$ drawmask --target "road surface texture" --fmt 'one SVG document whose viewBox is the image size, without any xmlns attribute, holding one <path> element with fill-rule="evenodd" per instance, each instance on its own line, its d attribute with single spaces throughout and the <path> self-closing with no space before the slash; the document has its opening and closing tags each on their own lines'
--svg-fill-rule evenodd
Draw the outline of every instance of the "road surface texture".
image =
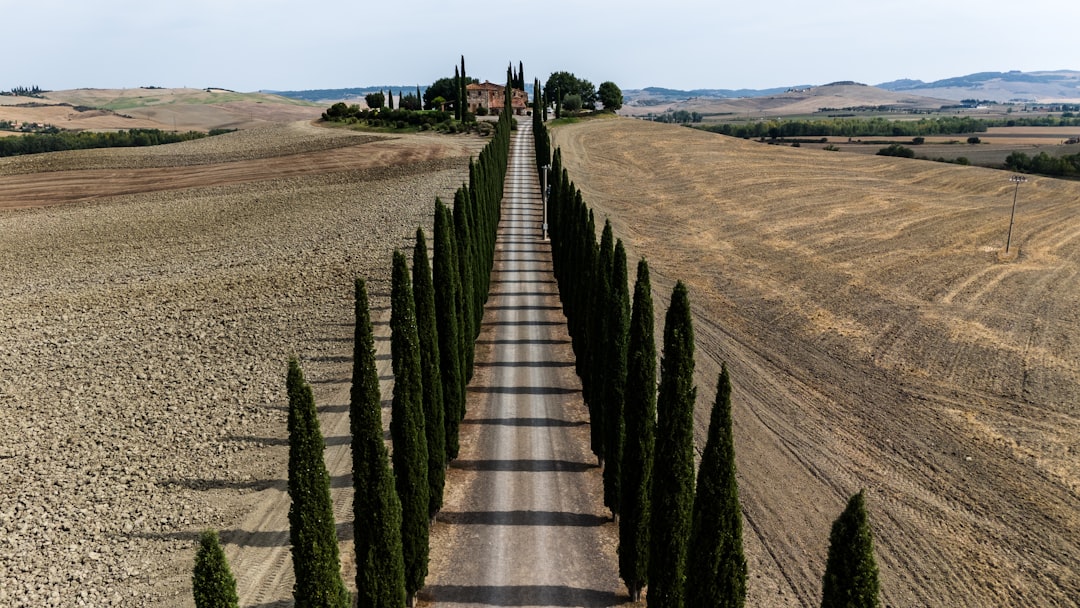
<svg viewBox="0 0 1080 608">
<path fill-rule="evenodd" d="M 445 504 L 432 536 L 431 573 L 420 600 L 434 606 L 611 606 L 622 600 L 615 549 L 616 529 L 602 503 L 602 477 L 588 446 L 589 427 L 556 286 L 551 271 L 550 244 L 540 237 L 542 208 L 535 168 L 531 125 L 522 122 L 514 137 L 500 224 L 491 293 L 477 347 L 476 373 L 469 387 L 468 412 L 462 428 L 462 453 L 450 466 Z"/>
</svg>

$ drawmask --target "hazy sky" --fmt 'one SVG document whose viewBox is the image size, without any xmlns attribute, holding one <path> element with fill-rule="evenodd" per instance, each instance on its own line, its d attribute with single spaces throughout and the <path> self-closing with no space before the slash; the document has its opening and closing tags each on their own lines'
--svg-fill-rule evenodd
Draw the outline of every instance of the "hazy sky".
<svg viewBox="0 0 1080 608">
<path fill-rule="evenodd" d="M 160 86 L 221 87 L 242 91 L 426 84 L 451 73 L 462 53 L 470 76 L 502 82 L 508 61 L 523 61 L 528 81 L 563 69 L 598 84 L 609 79 L 625 89 L 659 86 L 673 88 L 766 88 L 849 80 L 872 84 L 903 78 L 933 80 L 982 71 L 1080 69 L 1080 47 L 1075 34 L 1080 18 L 1080 3 L 1068 0 L 987 1 L 897 0 L 779 0 L 764 2 L 598 0 L 332 1 L 304 0 L 0 0 L 0 34 L 5 52 L 0 73 L 0 90 L 35 85 L 48 89 Z"/>
</svg>

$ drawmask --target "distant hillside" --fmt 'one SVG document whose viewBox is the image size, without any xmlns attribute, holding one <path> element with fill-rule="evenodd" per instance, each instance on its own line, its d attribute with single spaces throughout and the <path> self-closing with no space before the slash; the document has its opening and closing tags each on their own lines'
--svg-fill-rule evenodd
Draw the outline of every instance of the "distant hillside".
<svg viewBox="0 0 1080 608">
<path fill-rule="evenodd" d="M 956 100 L 975 99 L 1003 102 L 1016 101 L 1021 102 L 1080 101 L 1080 71 L 1061 70 L 1056 71 L 1022 72 L 1018 71 L 1000 72 L 982 72 L 930 82 L 906 79 L 879 84 L 878 88 Z"/>
<path fill-rule="evenodd" d="M 219 88 L 194 89 L 178 88 L 142 87 L 130 89 L 79 89 L 45 92 L 34 98 L 0 96 L 0 120 L 16 123 L 48 124 L 65 130 L 89 130 L 96 131 L 139 128 L 157 128 L 168 131 L 207 130 L 218 128 L 248 128 L 266 123 L 316 119 L 320 116 L 324 106 L 282 96 L 263 93 L 241 93 Z"/>
<path fill-rule="evenodd" d="M 325 104 L 329 102 L 343 101 L 353 99 L 362 99 L 365 95 L 378 92 L 385 92 L 389 89 L 393 90 L 395 94 L 404 93 L 415 93 L 416 85 L 391 85 L 328 89 L 321 89 L 290 91 L 279 91 L 265 90 L 260 92 L 316 103 Z M 421 93 L 426 90 L 427 86 L 420 86 Z"/>
<path fill-rule="evenodd" d="M 935 110 L 955 102 L 948 99 L 927 97 L 907 92 L 892 91 L 848 81 L 833 83 L 824 86 L 794 87 L 754 96 L 732 97 L 697 95 L 678 96 L 634 95 L 624 105 L 619 114 L 637 116 L 683 110 L 700 114 L 750 116 L 787 116 L 816 113 L 825 110 L 840 110 L 871 107 L 878 108 L 886 107 L 898 110 L 914 110 L 918 109 Z"/>
</svg>

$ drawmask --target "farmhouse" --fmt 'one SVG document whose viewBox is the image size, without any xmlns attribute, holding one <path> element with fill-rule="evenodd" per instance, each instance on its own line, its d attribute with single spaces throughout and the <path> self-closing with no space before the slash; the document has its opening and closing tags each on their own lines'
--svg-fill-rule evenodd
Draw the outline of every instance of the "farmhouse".
<svg viewBox="0 0 1080 608">
<path fill-rule="evenodd" d="M 489 114 L 498 115 L 505 109 L 505 87 L 486 81 L 481 84 L 470 84 L 466 86 L 468 108 L 470 112 L 477 113 L 478 108 L 484 108 Z M 512 89 L 511 94 L 512 111 L 517 115 L 524 115 L 529 105 L 527 93 L 519 89 Z"/>
</svg>

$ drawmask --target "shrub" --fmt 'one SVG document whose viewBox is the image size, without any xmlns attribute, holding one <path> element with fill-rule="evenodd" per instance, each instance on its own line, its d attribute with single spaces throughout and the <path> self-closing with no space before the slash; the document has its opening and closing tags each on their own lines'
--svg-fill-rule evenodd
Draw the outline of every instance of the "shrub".
<svg viewBox="0 0 1080 608">
<path fill-rule="evenodd" d="M 967 138 L 967 143 L 970 144 L 980 144 L 981 142 L 980 138 L 976 136 L 972 136 Z"/>
<path fill-rule="evenodd" d="M 914 158 L 915 155 L 913 150 L 899 144 L 894 143 L 885 148 L 880 149 L 877 153 L 877 155 L 910 158 Z"/>
</svg>

